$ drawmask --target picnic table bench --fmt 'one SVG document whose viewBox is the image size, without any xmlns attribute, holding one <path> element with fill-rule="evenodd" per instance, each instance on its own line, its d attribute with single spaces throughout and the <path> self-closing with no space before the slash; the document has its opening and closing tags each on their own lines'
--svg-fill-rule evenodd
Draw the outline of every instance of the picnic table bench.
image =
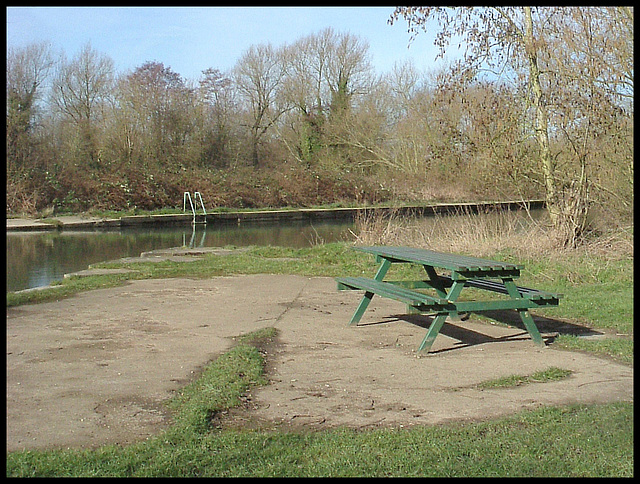
<svg viewBox="0 0 640 484">
<path fill-rule="evenodd" d="M 374 294 L 396 300 L 406 304 L 410 313 L 436 313 L 434 318 L 419 348 L 418 352 L 428 352 L 448 316 L 456 317 L 463 313 L 511 309 L 517 310 L 525 327 L 536 345 L 545 346 L 542 338 L 528 309 L 549 306 L 557 306 L 562 295 L 535 289 L 517 286 L 515 282 L 524 266 L 478 258 L 437 252 L 418 248 L 377 246 L 379 247 L 355 247 L 354 249 L 375 255 L 380 265 L 374 278 L 356 277 L 337 277 L 338 290 L 365 290 L 364 294 L 349 324 L 357 325 L 368 306 Z M 413 281 L 385 281 L 384 277 L 393 263 L 409 263 L 423 266 L 429 279 Z M 465 286 L 504 295 L 502 299 L 461 301 L 457 299 Z M 427 295 L 423 289 L 435 290 L 435 294 Z M 436 269 L 448 271 L 451 275 L 439 274 Z"/>
</svg>

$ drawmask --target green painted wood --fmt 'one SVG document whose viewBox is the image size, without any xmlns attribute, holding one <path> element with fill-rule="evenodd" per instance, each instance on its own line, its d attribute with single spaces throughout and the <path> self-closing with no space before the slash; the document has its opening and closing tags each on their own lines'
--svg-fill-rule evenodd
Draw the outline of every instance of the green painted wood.
<svg viewBox="0 0 640 484">
<path fill-rule="evenodd" d="M 423 305 L 428 305 L 436 307 L 441 307 L 449 304 L 446 299 L 436 298 L 414 291 L 405 288 L 399 285 L 386 282 L 382 282 L 360 277 L 345 277 L 336 279 L 339 285 L 338 289 L 358 289 L 368 291 L 386 297 L 400 301 L 412 306 Z"/>
<path fill-rule="evenodd" d="M 558 304 L 563 295 L 515 285 L 514 279 L 520 277 L 520 270 L 525 266 L 451 254 L 444 254 L 428 250 L 405 247 L 355 247 L 356 250 L 373 254 L 381 264 L 374 279 L 359 277 L 349 277 L 337 278 L 339 289 L 364 290 L 365 294 L 349 324 L 357 324 L 374 294 L 404 302 L 407 306 L 409 312 L 437 313 L 421 344 L 418 351 L 428 352 L 448 316 L 454 318 L 461 313 L 508 309 L 517 310 L 534 343 L 544 347 L 544 342 L 528 309 Z M 421 281 L 382 281 L 392 263 L 410 263 L 422 265 L 429 278 Z M 509 299 L 472 301 L 457 301 L 464 287 L 470 287 L 506 295 Z M 432 297 L 414 289 L 434 289 L 438 297 Z M 436 268 L 451 271 L 451 276 L 438 275 Z"/>
<path fill-rule="evenodd" d="M 564 295 L 520 286 L 516 286 L 516 290 L 519 296 L 517 297 L 523 297 L 531 299 L 543 299 L 556 300 L 560 299 Z M 510 294 L 503 281 L 494 281 L 485 279 L 483 280 L 468 280 L 467 283 L 468 286 L 486 290 L 503 294 Z"/>
<path fill-rule="evenodd" d="M 349 325 L 357 325 L 368 306 L 373 296 L 373 292 L 367 292 L 363 296 L 356 310 L 349 323 Z M 387 260 L 383 260 L 374 278 L 375 281 L 382 281 L 387 272 L 391 265 L 391 262 Z"/>
<path fill-rule="evenodd" d="M 435 289 L 439 294 L 443 293 L 443 297 L 447 295 L 444 290 L 452 285 L 453 281 L 449 276 L 439 276 L 438 281 L 427 280 L 405 281 L 385 281 L 385 282 L 402 286 L 411 289 Z M 516 286 L 519 297 L 539 301 L 539 304 L 529 307 L 535 307 L 545 305 L 558 305 L 560 298 L 564 297 L 563 294 L 534 289 L 520 286 Z M 502 281 L 496 281 L 488 279 L 465 279 L 465 286 L 472 287 L 492 292 L 508 295 L 508 291 Z"/>
<path fill-rule="evenodd" d="M 518 312 L 525 327 L 531 336 L 534 343 L 535 344 L 541 347 L 545 347 L 545 344 L 533 319 L 528 311 L 526 310 L 519 309 Z"/>
<path fill-rule="evenodd" d="M 418 349 L 418 352 L 428 353 L 444 323 L 448 315 L 447 313 L 439 313 L 435 318 L 431 324 L 425 336 Z"/>
<path fill-rule="evenodd" d="M 430 266 L 422 265 L 429 278 L 428 284 L 437 292 L 440 297 L 446 297 L 447 290 L 451 285 L 451 283 L 447 283 L 447 281 L 443 279 L 443 277 L 437 274 L 436 269 Z"/>
<path fill-rule="evenodd" d="M 516 265 L 508 263 L 452 254 L 445 254 L 425 249 L 402 247 L 369 246 L 367 247 L 354 247 L 354 249 L 368 253 L 397 262 L 412 262 L 418 264 L 441 268 L 459 272 L 483 272 L 496 270 L 511 271 L 518 271 L 525 267 L 522 265 Z"/>
<path fill-rule="evenodd" d="M 518 298 L 499 300 L 467 301 L 459 301 L 451 299 L 434 298 L 427 295 L 406 289 L 400 281 L 377 283 L 369 279 L 361 278 L 336 278 L 339 290 L 364 290 L 370 293 L 397 300 L 415 308 L 422 312 L 436 312 L 446 309 L 452 312 L 459 313 L 491 311 L 497 310 L 526 309 L 558 305 L 558 299 L 524 298 Z"/>
</svg>

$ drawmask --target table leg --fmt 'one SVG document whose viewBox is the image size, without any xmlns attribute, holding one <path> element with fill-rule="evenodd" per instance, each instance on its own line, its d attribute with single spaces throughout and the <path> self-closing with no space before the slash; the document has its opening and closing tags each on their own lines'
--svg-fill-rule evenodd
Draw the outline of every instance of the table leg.
<svg viewBox="0 0 640 484">
<path fill-rule="evenodd" d="M 374 293 L 366 291 L 348 325 L 357 325 L 368 306 L 374 294 Z M 387 272 L 391 265 L 391 262 L 387 259 L 383 259 L 381 264 L 375 276 L 374 275 L 374 280 L 378 281 L 382 281 Z"/>
<path fill-rule="evenodd" d="M 517 310 L 524 325 L 531 337 L 534 343 L 534 344 L 545 348 L 545 344 L 533 319 L 527 309 L 519 309 Z M 522 297 L 518 290 L 512 278 L 504 278 L 503 282 L 508 292 L 509 296 L 515 299 L 519 299 Z"/>
<path fill-rule="evenodd" d="M 423 352 L 428 353 L 433 343 L 444 323 L 449 313 L 438 313 L 433 322 L 432 322 L 426 335 L 418 349 L 418 352 Z"/>
<path fill-rule="evenodd" d="M 527 330 L 531 336 L 534 343 L 535 344 L 541 347 L 545 347 L 545 344 L 533 319 L 530 314 L 528 310 L 524 309 L 519 309 L 518 312 Z"/>
<path fill-rule="evenodd" d="M 446 290 L 446 286 L 433 267 L 425 265 L 426 266 L 422 266 L 429 277 L 429 282 L 438 295 L 438 296 L 442 298 L 446 298 L 447 296 Z"/>
<path fill-rule="evenodd" d="M 429 282 L 431 286 L 435 290 L 439 297 L 443 298 L 447 298 L 447 294 L 446 290 L 447 286 L 443 279 L 439 276 L 434 268 L 430 266 L 424 265 L 423 267 L 429 277 Z M 450 320 L 455 321 L 462 321 L 462 313 L 458 313 L 457 311 L 453 311 L 449 313 Z"/>
<path fill-rule="evenodd" d="M 428 353 L 434 341 L 442 327 L 447 317 L 452 314 L 457 315 L 456 312 L 448 313 L 450 312 L 443 312 L 437 314 L 430 326 L 421 344 L 418 349 L 418 352 L 423 352 Z M 464 280 L 458 280 L 453 282 L 448 294 L 446 295 L 446 299 L 452 303 L 456 301 L 464 286 Z"/>
</svg>

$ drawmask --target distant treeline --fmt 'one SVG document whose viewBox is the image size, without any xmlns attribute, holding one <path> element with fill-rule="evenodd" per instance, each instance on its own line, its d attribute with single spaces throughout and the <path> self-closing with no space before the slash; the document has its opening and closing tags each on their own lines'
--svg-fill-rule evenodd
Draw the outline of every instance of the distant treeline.
<svg viewBox="0 0 640 484">
<path fill-rule="evenodd" d="M 630 24 L 619 20 L 626 10 L 611 8 L 565 8 L 553 34 L 546 31 L 553 9 L 534 9 L 537 54 L 543 97 L 537 97 L 531 78 L 531 62 L 515 62 L 516 54 L 496 72 L 497 63 L 456 65 L 436 72 L 419 72 L 411 63 L 396 65 L 390 72 L 379 74 L 370 66 L 367 42 L 353 35 L 327 29 L 282 46 L 256 45 L 249 48 L 228 73 L 210 67 L 196 80 L 186 79 L 161 62 L 143 62 L 131 72 L 116 73 L 112 59 L 87 45 L 70 59 L 54 57 L 51 45 L 37 44 L 7 51 L 7 213 L 139 208 L 150 209 L 181 205 L 183 191 L 199 190 L 210 207 L 295 206 L 396 200 L 546 198 L 551 175 L 559 197 L 575 197 L 578 184 L 589 189 L 579 197 L 603 209 L 616 222 L 631 219 L 633 210 L 633 9 Z M 540 106 L 546 109 L 548 148 L 546 165 L 540 163 Z M 526 11 L 519 7 L 506 13 L 528 33 Z M 432 11 L 399 10 L 413 26 L 410 15 L 433 15 Z M 503 37 L 503 50 L 514 44 L 512 38 Z M 497 34 L 486 27 L 486 40 Z M 631 83 L 625 76 L 630 61 Z M 440 33 L 452 26 L 441 24 Z"/>
</svg>

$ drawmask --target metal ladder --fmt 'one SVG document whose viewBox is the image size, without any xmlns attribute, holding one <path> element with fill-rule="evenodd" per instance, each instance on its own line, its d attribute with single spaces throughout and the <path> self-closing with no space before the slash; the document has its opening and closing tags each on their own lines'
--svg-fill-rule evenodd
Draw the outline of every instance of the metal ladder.
<svg viewBox="0 0 640 484">
<path fill-rule="evenodd" d="M 183 212 L 186 212 L 186 204 L 188 198 L 190 206 L 193 215 L 192 226 L 197 223 L 201 223 L 206 225 L 206 210 L 202 198 L 200 191 L 194 191 L 194 197 L 196 205 L 194 206 L 190 192 L 184 192 L 183 199 Z M 196 218 L 196 211 L 198 198 L 199 198 L 202 209 L 204 214 L 203 221 L 198 222 Z"/>
</svg>

